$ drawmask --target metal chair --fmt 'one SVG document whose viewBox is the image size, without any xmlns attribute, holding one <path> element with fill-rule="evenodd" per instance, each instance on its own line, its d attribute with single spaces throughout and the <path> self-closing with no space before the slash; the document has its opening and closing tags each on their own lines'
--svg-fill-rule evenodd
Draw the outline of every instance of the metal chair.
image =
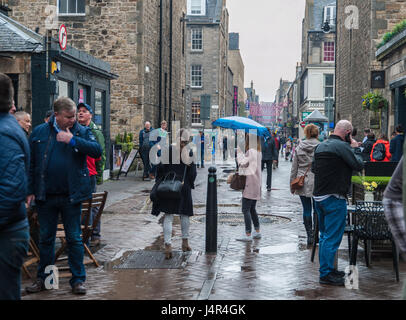
<svg viewBox="0 0 406 320">
<path fill-rule="evenodd" d="M 369 253 L 370 248 L 369 241 L 378 240 L 390 240 L 392 245 L 393 260 L 393 264 L 395 271 L 397 281 L 399 282 L 399 254 L 394 241 L 384 214 L 384 207 L 382 202 L 376 201 L 371 202 L 361 201 L 357 201 L 355 213 L 353 215 L 353 240 L 351 257 L 350 261 L 350 265 L 356 265 L 357 252 L 359 240 L 364 240 L 365 246 L 365 255 L 366 265 L 368 268 L 370 264 Z"/>
</svg>

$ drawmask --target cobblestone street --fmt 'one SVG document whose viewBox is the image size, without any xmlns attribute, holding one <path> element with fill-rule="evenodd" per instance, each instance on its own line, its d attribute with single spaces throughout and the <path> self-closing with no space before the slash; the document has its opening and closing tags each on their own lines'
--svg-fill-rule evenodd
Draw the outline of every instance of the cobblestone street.
<svg viewBox="0 0 406 320">
<path fill-rule="evenodd" d="M 391 255 L 373 254 L 370 268 L 365 267 L 364 252 L 360 246 L 357 264 L 359 271 L 359 290 L 349 290 L 343 287 L 332 287 L 320 285 L 319 280 L 317 251 L 314 263 L 310 262 L 311 250 L 306 247 L 306 234 L 302 222 L 300 199 L 290 194 L 288 181 L 291 163 L 281 159 L 279 168 L 273 171 L 273 190 L 268 194 L 263 184 L 263 198 L 257 207 L 261 220 L 262 239 L 247 244 L 235 240 L 245 231 L 241 209 L 241 194 L 230 189 L 226 182 L 227 174 L 221 170 L 231 169 L 232 165 L 218 166 L 218 255 L 205 255 L 205 222 L 204 218 L 207 183 L 207 169 L 198 169 L 197 185 L 194 194 L 195 215 L 192 219 L 190 244 L 193 250 L 191 254 L 182 258 L 187 262 L 177 269 L 117 269 L 118 264 L 137 250 L 158 251 L 163 256 L 163 234 L 160 219 L 150 215 L 150 206 L 147 196 L 153 182 L 143 182 L 132 173 L 118 181 L 105 182 L 98 191 L 109 190 L 109 197 L 102 219 L 102 243 L 95 256 L 102 266 L 96 269 L 93 265 L 86 265 L 88 295 L 80 297 L 71 294 L 67 276 L 60 280 L 59 289 L 30 295 L 23 294 L 23 299 L 126 299 L 155 300 L 159 299 L 190 300 L 204 299 L 215 300 L 269 300 L 352 299 L 356 300 L 371 299 L 400 299 L 405 271 L 405 262 L 400 262 L 400 282 L 396 283 Z M 348 263 L 347 237 L 344 236 L 338 255 L 338 268 L 344 271 Z M 181 242 L 180 221 L 175 219 L 173 249 L 180 252 Z M 22 289 L 32 281 L 27 278 L 23 278 Z M 33 265 L 31 271 L 36 273 Z"/>
</svg>

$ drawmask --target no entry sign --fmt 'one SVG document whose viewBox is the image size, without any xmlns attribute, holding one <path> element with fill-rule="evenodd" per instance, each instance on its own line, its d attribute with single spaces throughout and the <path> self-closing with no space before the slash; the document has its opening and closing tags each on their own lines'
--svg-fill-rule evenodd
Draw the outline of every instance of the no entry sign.
<svg viewBox="0 0 406 320">
<path fill-rule="evenodd" d="M 62 24 L 59 29 L 59 44 L 61 49 L 64 50 L 66 49 L 67 41 L 67 30 L 64 24 Z"/>
</svg>

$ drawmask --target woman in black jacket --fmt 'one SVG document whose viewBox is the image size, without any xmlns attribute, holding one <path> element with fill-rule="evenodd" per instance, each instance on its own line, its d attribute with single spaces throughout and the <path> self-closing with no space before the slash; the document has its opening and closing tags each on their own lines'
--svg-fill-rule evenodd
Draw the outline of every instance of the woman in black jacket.
<svg viewBox="0 0 406 320">
<path fill-rule="evenodd" d="M 370 154 L 375 143 L 376 142 L 375 135 L 373 132 L 371 132 L 367 135 L 367 139 L 361 146 L 362 150 L 362 154 L 361 154 L 364 161 L 369 162 L 367 161 L 371 161 Z"/>
<path fill-rule="evenodd" d="M 161 212 L 165 213 L 163 225 L 165 249 L 165 255 L 166 259 L 172 258 L 172 245 L 171 241 L 173 218 L 174 215 L 180 215 L 181 220 L 182 240 L 182 252 L 191 251 L 188 241 L 189 235 L 189 217 L 193 215 L 193 207 L 192 194 L 191 190 L 194 189 L 194 184 L 197 174 L 195 162 L 191 162 L 193 155 L 191 152 L 189 154 L 182 152 L 189 142 L 189 133 L 185 130 L 180 128 L 179 136 L 176 142 L 180 141 L 180 145 L 176 144 L 168 148 L 169 152 L 169 164 L 159 163 L 157 170 L 157 184 L 164 179 L 171 172 L 176 174 L 176 179 L 180 181 L 184 178 L 184 182 L 181 194 L 181 199 L 177 201 L 157 198 L 153 200 L 152 214 L 158 216 Z M 177 161 L 174 159 L 181 159 Z"/>
</svg>

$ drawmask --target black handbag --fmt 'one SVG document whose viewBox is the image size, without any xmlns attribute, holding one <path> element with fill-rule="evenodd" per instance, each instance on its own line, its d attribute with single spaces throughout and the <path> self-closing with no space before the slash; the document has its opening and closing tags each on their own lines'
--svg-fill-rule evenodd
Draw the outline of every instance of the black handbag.
<svg viewBox="0 0 406 320">
<path fill-rule="evenodd" d="M 184 174 L 182 181 L 176 180 L 176 173 L 172 171 L 168 173 L 162 181 L 157 185 L 156 190 L 156 198 L 160 199 L 173 200 L 180 200 L 181 198 L 183 185 L 184 185 L 185 176 L 186 176 L 187 165 L 185 165 L 185 169 Z"/>
</svg>

